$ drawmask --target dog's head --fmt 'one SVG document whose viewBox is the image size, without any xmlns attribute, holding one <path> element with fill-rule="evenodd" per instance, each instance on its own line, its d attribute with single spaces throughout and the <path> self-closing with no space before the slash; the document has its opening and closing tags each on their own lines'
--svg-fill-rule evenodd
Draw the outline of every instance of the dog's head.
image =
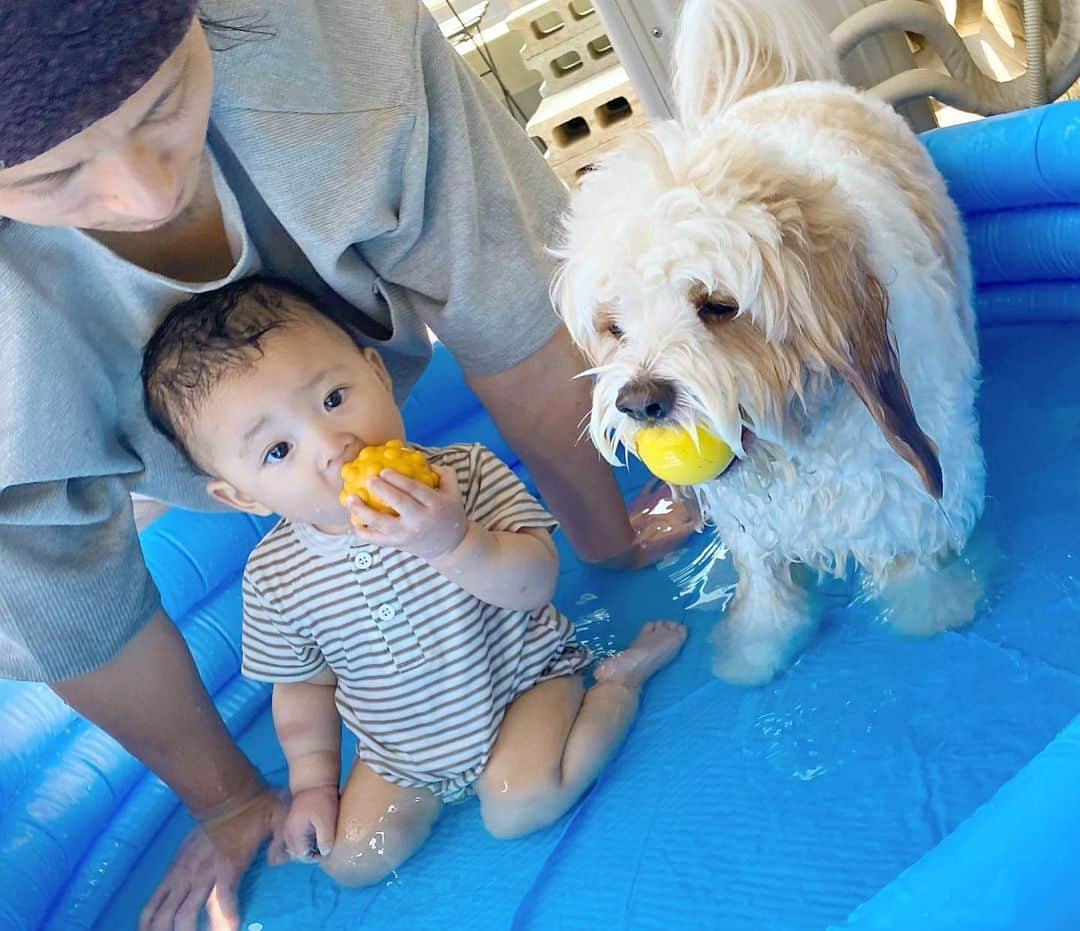
<svg viewBox="0 0 1080 931">
<path fill-rule="evenodd" d="M 743 429 L 784 448 L 795 442 L 797 421 L 815 417 L 815 403 L 838 378 L 852 387 L 897 453 L 915 468 L 930 494 L 941 497 L 942 479 L 935 446 L 917 424 L 889 334 L 887 293 L 867 262 L 864 218 L 839 196 L 833 181 L 791 168 L 780 152 L 745 145 L 736 134 L 712 139 L 668 122 L 631 137 L 581 180 L 566 220 L 552 296 L 574 339 L 590 361 L 595 382 L 590 433 L 608 461 L 617 462 L 620 443 L 632 448 L 638 428 L 653 423 L 705 424 L 743 456 Z"/>
</svg>

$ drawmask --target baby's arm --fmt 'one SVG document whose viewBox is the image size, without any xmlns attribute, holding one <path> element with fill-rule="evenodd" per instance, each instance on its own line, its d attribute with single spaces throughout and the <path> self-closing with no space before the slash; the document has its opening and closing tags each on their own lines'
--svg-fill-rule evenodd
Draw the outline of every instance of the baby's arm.
<svg viewBox="0 0 1080 931">
<path fill-rule="evenodd" d="M 514 610 L 536 610 L 551 602 L 559 569 L 555 546 L 546 530 L 529 526 L 517 531 L 490 530 L 467 517 L 461 491 L 453 468 L 437 466 L 440 484 L 437 490 L 388 469 L 367 482 L 370 490 L 399 513 L 395 516 L 375 511 L 357 498 L 349 498 L 357 538 L 376 544 L 395 547 L 419 556 L 460 587 L 489 604 Z"/>
<path fill-rule="evenodd" d="M 332 850 L 336 826 L 340 769 L 340 738 L 341 720 L 335 704 L 336 677 L 326 667 L 313 678 L 303 682 L 274 684 L 272 706 L 275 729 L 288 763 L 289 785 L 293 800 L 284 827 L 285 844 L 290 856 L 301 859 L 311 859 L 317 855 L 326 856 Z"/>
<path fill-rule="evenodd" d="M 524 528 L 518 532 L 490 531 L 470 519 L 463 539 L 455 548 L 442 556 L 429 560 L 430 565 L 463 589 L 489 604 L 516 610 L 537 610 L 550 602 L 554 592 L 558 571 L 558 558 L 554 544 L 548 531 L 536 528 Z"/>
</svg>

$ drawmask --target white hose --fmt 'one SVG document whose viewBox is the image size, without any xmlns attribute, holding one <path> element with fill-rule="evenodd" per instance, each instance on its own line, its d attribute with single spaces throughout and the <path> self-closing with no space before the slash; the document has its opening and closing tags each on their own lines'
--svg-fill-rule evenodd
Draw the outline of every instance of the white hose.
<svg viewBox="0 0 1080 931">
<path fill-rule="evenodd" d="M 1024 0 L 1025 25 L 1030 14 L 1037 26 L 1030 31 L 1039 38 L 1028 46 L 1029 72 L 1007 82 L 994 81 L 978 68 L 960 38 L 939 10 L 920 0 L 880 0 L 852 15 L 833 30 L 831 36 L 839 54 L 843 56 L 866 38 L 885 30 L 896 29 L 919 34 L 932 43 L 949 74 L 920 69 L 903 73 L 876 86 L 872 92 L 896 104 L 922 96 L 932 96 L 961 109 L 986 115 L 1009 111 L 1058 98 L 1080 75 L 1080 0 L 1062 0 L 1060 29 L 1048 55 L 1041 54 L 1042 6 L 1040 0 Z"/>
<path fill-rule="evenodd" d="M 931 97 L 957 109 L 967 112 L 1006 112 L 1002 110 L 985 110 L 985 99 L 977 97 L 975 91 L 970 84 L 946 74 L 926 68 L 907 70 L 872 87 L 871 92 L 885 100 L 895 107 L 922 98 Z"/>
<path fill-rule="evenodd" d="M 1028 96 L 1027 104 L 1034 106 L 1045 104 L 1047 100 L 1046 56 L 1044 37 L 1044 13 L 1042 0 L 1022 0 L 1023 18 L 1026 52 Z"/>
</svg>

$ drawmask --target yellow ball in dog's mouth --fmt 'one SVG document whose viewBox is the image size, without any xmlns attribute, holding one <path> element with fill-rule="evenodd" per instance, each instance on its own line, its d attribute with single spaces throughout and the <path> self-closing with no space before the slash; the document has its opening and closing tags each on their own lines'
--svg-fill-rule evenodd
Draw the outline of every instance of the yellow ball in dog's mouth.
<svg viewBox="0 0 1080 931">
<path fill-rule="evenodd" d="M 692 433 L 683 427 L 663 426 L 652 426 L 641 429 L 636 436 L 636 452 L 648 469 L 656 476 L 674 485 L 693 485 L 713 479 L 723 472 L 734 460 L 734 452 L 725 442 L 701 426 L 697 426 L 697 445 Z"/>
</svg>

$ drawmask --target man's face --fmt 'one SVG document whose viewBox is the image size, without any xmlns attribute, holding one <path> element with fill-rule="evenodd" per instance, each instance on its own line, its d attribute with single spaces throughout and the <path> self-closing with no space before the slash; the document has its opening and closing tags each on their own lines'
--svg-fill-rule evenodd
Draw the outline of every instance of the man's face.
<svg viewBox="0 0 1080 931">
<path fill-rule="evenodd" d="M 185 38 L 147 83 L 115 110 L 76 135 L 29 161 L 0 170 L 0 216 L 40 226 L 67 226 L 101 232 L 137 232 L 160 228 L 180 216 L 191 202 L 200 181 L 212 90 L 212 64 L 205 36 L 196 20 Z"/>
</svg>

